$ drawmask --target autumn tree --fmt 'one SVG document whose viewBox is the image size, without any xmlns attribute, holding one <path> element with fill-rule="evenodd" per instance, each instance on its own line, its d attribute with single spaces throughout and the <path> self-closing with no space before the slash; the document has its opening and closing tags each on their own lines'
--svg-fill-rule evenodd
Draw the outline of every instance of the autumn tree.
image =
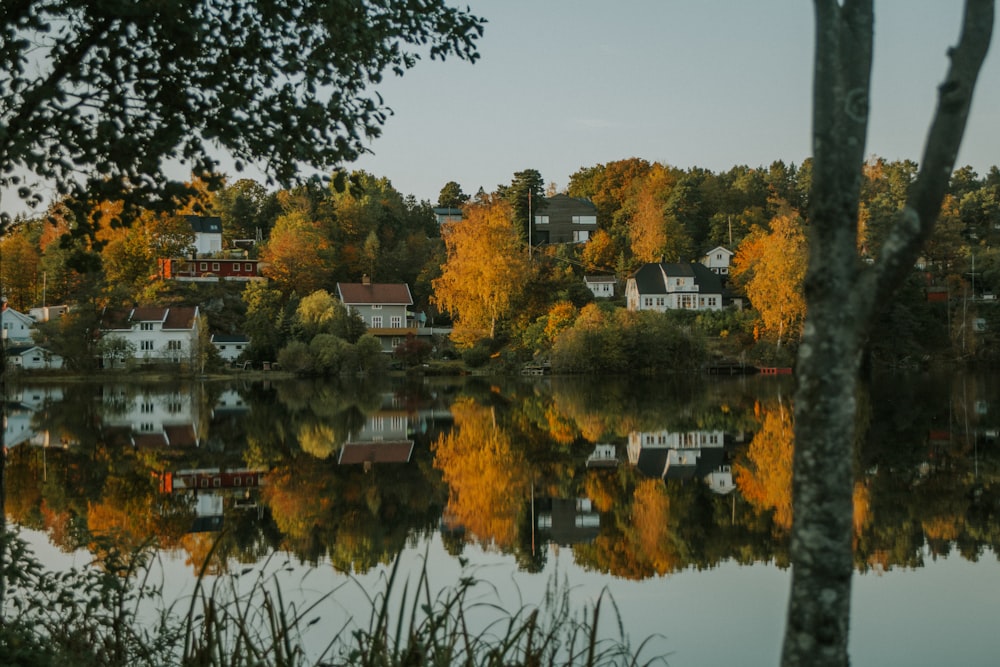
<svg viewBox="0 0 1000 667">
<path fill-rule="evenodd" d="M 525 250 L 517 228 L 513 222 L 511 206 L 507 202 L 494 198 L 485 203 L 466 206 L 463 220 L 446 223 L 442 231 L 447 250 L 447 259 L 443 267 L 441 276 L 432 281 L 434 292 L 433 303 L 456 318 L 452 338 L 464 346 L 470 346 L 483 337 L 496 337 L 498 323 L 510 315 L 530 268 Z"/>
<path fill-rule="evenodd" d="M 873 0 L 814 0 L 816 25 L 814 72 L 812 145 L 814 150 L 809 199 L 810 255 L 804 286 L 808 313 L 798 357 L 794 420 L 796 447 L 793 465 L 793 524 L 790 551 L 792 578 L 782 656 L 782 665 L 847 666 L 851 591 L 854 487 L 850 451 L 855 440 L 856 388 L 863 345 L 870 325 L 912 267 L 924 242 L 930 236 L 947 189 L 969 112 L 976 81 L 993 33 L 994 7 L 993 0 L 966 0 L 960 42 L 949 51 L 950 64 L 944 83 L 939 87 L 938 102 L 918 173 L 873 265 L 866 266 L 859 260 L 858 215 L 868 117 L 874 19 Z"/>
<path fill-rule="evenodd" d="M 317 224 L 300 213 L 293 213 L 279 217 L 268 241 L 261 249 L 260 256 L 262 263 L 261 272 L 276 283 L 283 291 L 290 292 L 294 290 L 306 294 L 329 286 L 331 267 L 327 260 L 330 247 L 329 241 L 322 233 Z"/>
<path fill-rule="evenodd" d="M 755 229 L 741 244 L 734 258 L 732 273 L 733 280 L 744 287 L 751 304 L 760 314 L 763 330 L 775 337 L 779 349 L 786 338 L 799 338 L 805 314 L 803 287 L 808 251 L 802 220 L 794 211 L 787 209 L 770 222 L 770 230 Z"/>
<path fill-rule="evenodd" d="M 639 262 L 655 262 L 664 261 L 671 262 L 688 261 L 693 251 L 693 241 L 681 221 L 668 210 L 668 202 L 672 197 L 678 177 L 677 173 L 672 169 L 656 164 L 644 178 L 635 196 L 634 212 L 629 229 L 632 253 Z"/>
</svg>

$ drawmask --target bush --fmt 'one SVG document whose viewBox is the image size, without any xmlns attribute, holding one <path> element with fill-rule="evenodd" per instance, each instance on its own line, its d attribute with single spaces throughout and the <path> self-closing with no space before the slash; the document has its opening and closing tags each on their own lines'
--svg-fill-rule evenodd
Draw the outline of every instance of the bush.
<svg viewBox="0 0 1000 667">
<path fill-rule="evenodd" d="M 279 351 L 277 362 L 278 361 L 282 368 L 297 374 L 304 375 L 311 374 L 314 370 L 314 360 L 312 354 L 308 345 L 300 341 L 292 341 Z"/>
</svg>

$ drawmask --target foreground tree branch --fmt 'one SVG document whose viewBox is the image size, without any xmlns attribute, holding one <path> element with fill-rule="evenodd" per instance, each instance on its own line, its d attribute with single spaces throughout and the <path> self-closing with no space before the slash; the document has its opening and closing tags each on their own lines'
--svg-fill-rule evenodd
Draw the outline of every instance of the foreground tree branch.
<svg viewBox="0 0 1000 667">
<path fill-rule="evenodd" d="M 873 33 L 873 0 L 815 0 L 816 42 L 813 106 L 813 178 L 810 196 L 810 258 L 805 284 L 807 315 L 798 361 L 795 413 L 796 445 L 793 490 L 794 518 L 790 550 L 793 569 L 782 665 L 847 665 L 852 573 L 852 448 L 855 438 L 855 391 L 866 332 L 881 305 L 890 297 L 912 266 L 937 217 L 953 169 L 979 72 L 990 42 L 994 18 L 993 0 L 967 0 L 961 40 L 951 52 L 951 68 L 942 86 L 921 169 L 874 268 L 866 269 L 858 257 L 858 203 L 867 128 Z"/>
</svg>

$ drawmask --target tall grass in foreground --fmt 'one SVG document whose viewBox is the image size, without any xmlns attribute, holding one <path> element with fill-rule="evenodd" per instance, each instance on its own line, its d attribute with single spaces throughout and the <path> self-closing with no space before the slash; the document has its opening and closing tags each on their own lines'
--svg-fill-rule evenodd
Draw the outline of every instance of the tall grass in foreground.
<svg viewBox="0 0 1000 667">
<path fill-rule="evenodd" d="M 128 556 L 109 550 L 99 566 L 54 573 L 44 569 L 19 537 L 8 533 L 0 565 L 4 593 L 0 630 L 0 665 L 99 667 L 157 667 L 164 665 L 187 667 L 315 667 L 526 666 L 640 666 L 666 661 L 661 657 L 639 661 L 649 639 L 632 651 L 615 603 L 606 592 L 583 610 L 573 610 L 568 585 L 551 579 L 540 603 L 509 612 L 500 605 L 498 591 L 474 576 L 463 576 L 454 586 L 432 595 L 425 565 L 414 582 L 399 580 L 400 564 L 398 557 L 378 593 L 368 597 L 367 618 L 354 618 L 337 627 L 323 617 L 323 603 L 334 601 L 339 589 L 318 594 L 305 605 L 287 602 L 274 567 L 247 568 L 239 573 L 209 578 L 202 573 L 191 596 L 167 606 L 162 586 L 149 583 L 151 548 Z M 598 629 L 605 616 L 614 619 L 613 639 Z M 152 602 L 157 613 L 139 612 Z"/>
</svg>

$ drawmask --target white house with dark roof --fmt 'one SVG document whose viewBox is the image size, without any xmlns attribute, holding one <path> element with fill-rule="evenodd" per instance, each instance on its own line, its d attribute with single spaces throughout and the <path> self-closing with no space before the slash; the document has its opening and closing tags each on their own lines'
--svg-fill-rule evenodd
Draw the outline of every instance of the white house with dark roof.
<svg viewBox="0 0 1000 667">
<path fill-rule="evenodd" d="M 190 361 L 198 347 L 198 307 L 153 307 L 147 306 L 120 311 L 104 311 L 101 322 L 101 337 L 106 338 L 116 338 L 131 344 L 134 358 L 141 361 L 178 363 Z M 115 359 L 107 358 L 104 363 L 113 363 Z"/>
<path fill-rule="evenodd" d="M 234 362 L 249 346 L 249 341 L 248 337 L 242 334 L 212 334 L 210 340 L 218 352 L 220 357 L 227 362 Z"/>
<path fill-rule="evenodd" d="M 381 341 L 384 352 L 391 352 L 406 339 L 408 335 L 418 335 L 422 332 L 415 319 L 408 309 L 412 306 L 413 300 L 408 285 L 404 283 L 373 283 L 366 278 L 360 283 L 338 283 L 336 287 L 337 297 L 347 309 L 359 315 L 366 325 L 369 334 L 376 336 Z"/>
<path fill-rule="evenodd" d="M 694 310 L 720 310 L 723 306 L 723 289 L 719 276 L 701 263 L 650 263 L 642 266 L 628 279 L 626 290 L 627 309 L 634 311 L 645 310 L 663 311 L 679 309 Z"/>
<path fill-rule="evenodd" d="M 185 218 L 191 226 L 195 236 L 193 251 L 200 257 L 214 255 L 222 251 L 222 227 L 221 218 L 217 216 L 208 216 L 186 215 Z"/>
</svg>

